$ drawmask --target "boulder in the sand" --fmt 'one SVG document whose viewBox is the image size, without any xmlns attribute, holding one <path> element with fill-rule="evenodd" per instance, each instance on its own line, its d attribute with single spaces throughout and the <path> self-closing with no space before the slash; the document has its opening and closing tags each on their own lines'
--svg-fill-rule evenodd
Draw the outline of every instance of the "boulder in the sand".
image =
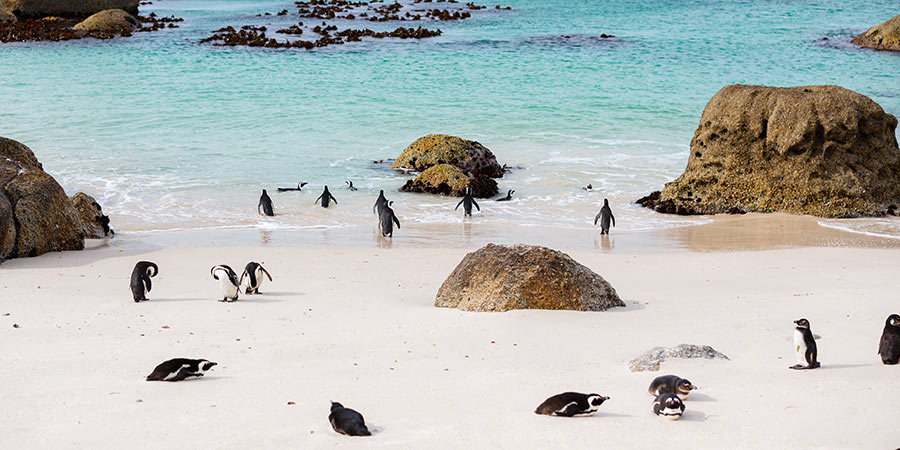
<svg viewBox="0 0 900 450">
<path fill-rule="evenodd" d="M 851 42 L 859 46 L 878 50 L 893 51 L 900 51 L 900 15 L 898 15 L 880 24 L 874 26 L 865 32 L 852 39 Z"/>
<path fill-rule="evenodd" d="M 490 244 L 467 255 L 441 285 L 436 297 L 435 306 L 457 308 L 468 311 L 488 311 L 495 312 L 519 309 L 536 309 L 602 311 L 612 307 L 621 307 L 625 306 L 613 287 L 599 275 L 562 252 L 544 247 L 517 244 L 512 246 Z"/>
<path fill-rule="evenodd" d="M 98 239 L 115 233 L 109 226 L 110 221 L 109 217 L 103 214 L 102 208 L 96 200 L 89 195 L 82 192 L 77 192 L 71 199 L 75 208 L 78 213 L 81 220 L 82 228 L 85 238 L 91 238 Z"/>
<path fill-rule="evenodd" d="M 658 371 L 660 367 L 660 363 L 669 358 L 693 358 L 716 359 L 722 359 L 729 360 L 727 356 L 709 346 L 702 345 L 681 344 L 673 348 L 659 347 L 655 347 L 651 349 L 629 362 L 629 368 L 632 372 L 647 371 Z"/>
<path fill-rule="evenodd" d="M 4 9 L 0 9 L 0 24 L 15 23 L 17 20 L 16 16 L 10 11 Z"/>
<path fill-rule="evenodd" d="M 717 92 L 707 104 L 691 143 L 687 168 L 675 181 L 666 184 L 662 191 L 638 200 L 640 204 L 664 213 L 703 214 L 777 211 L 826 217 L 879 216 L 894 212 L 900 204 L 900 152 L 895 134 L 897 119 L 866 96 L 837 86 L 815 86 L 784 88 L 741 85 L 729 85 Z"/>
<path fill-rule="evenodd" d="M 0 0 L 0 9 L 9 11 L 19 18 L 33 18 L 37 19 L 49 16 L 73 17 L 77 18 L 86 17 L 101 11 L 112 9 L 120 9 L 134 15 L 138 14 L 138 8 L 139 0 Z"/>
<path fill-rule="evenodd" d="M 102 11 L 92 15 L 74 26 L 73 29 L 83 31 L 94 31 L 118 33 L 131 31 L 138 27 L 139 23 L 137 19 L 123 10 L 119 9 L 111 9 Z"/>
<path fill-rule="evenodd" d="M 467 177 L 466 186 L 472 187 L 474 196 L 481 198 L 497 195 L 497 184 L 491 179 L 502 177 L 504 172 L 491 151 L 476 141 L 467 140 L 454 136 L 438 134 L 431 134 L 418 139 L 408 146 L 394 162 L 392 167 L 396 169 L 404 169 L 421 172 L 438 165 L 449 165 L 457 167 Z M 439 184 L 450 177 L 446 170 L 441 169 L 446 176 L 434 178 L 441 181 L 437 184 L 429 183 L 427 179 L 421 179 L 418 183 L 414 180 L 402 188 L 407 191 L 440 193 Z M 459 190 L 455 188 L 454 193 L 443 194 L 461 196 L 466 188 Z"/>
</svg>

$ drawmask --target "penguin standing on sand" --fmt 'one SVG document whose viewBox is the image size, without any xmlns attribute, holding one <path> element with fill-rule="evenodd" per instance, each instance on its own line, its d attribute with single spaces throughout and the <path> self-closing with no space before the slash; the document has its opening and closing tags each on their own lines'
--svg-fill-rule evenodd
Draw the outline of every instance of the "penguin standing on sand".
<svg viewBox="0 0 900 450">
<path fill-rule="evenodd" d="M 605 234 L 609 234 L 610 224 L 611 221 L 613 228 L 615 225 L 615 219 L 609 206 L 608 199 L 604 199 L 604 204 L 600 211 L 595 217 L 594 225 L 596 226 L 599 220 L 601 225 L 601 235 Z"/>
<path fill-rule="evenodd" d="M 655 378 L 651 383 L 647 391 L 653 396 L 656 397 L 663 393 L 674 393 L 682 400 L 686 400 L 690 392 L 697 388 L 689 380 L 673 375 L 666 375 Z"/>
<path fill-rule="evenodd" d="M 652 406 L 654 414 L 668 420 L 676 420 L 680 419 L 685 410 L 685 406 L 681 399 L 674 393 L 666 392 L 656 397 Z"/>
<path fill-rule="evenodd" d="M 381 209 L 379 219 L 379 227 L 384 237 L 392 237 L 393 228 L 393 224 L 396 224 L 397 228 L 400 229 L 400 223 L 390 205 L 391 203 L 384 204 Z"/>
<path fill-rule="evenodd" d="M 260 294 L 259 289 L 263 282 L 263 273 L 272 282 L 272 277 L 261 264 L 254 262 L 250 262 L 245 267 L 245 269 L 239 280 L 239 285 L 243 285 L 244 277 L 248 277 L 248 284 L 244 291 L 247 295 L 256 294 Z"/>
<path fill-rule="evenodd" d="M 363 416 L 356 411 L 345 407 L 340 403 L 332 401 L 330 413 L 328 418 L 333 428 L 337 433 L 349 436 L 372 436 L 366 425 Z"/>
<path fill-rule="evenodd" d="M 512 200 L 512 194 L 516 191 L 514 190 L 508 190 L 507 196 L 496 200 L 497 201 L 508 201 Z"/>
<path fill-rule="evenodd" d="M 217 363 L 202 359 L 198 359 L 176 358 L 163 362 L 156 367 L 151 374 L 146 377 L 146 381 L 181 381 L 191 377 L 201 377 L 213 367 L 217 365 Z"/>
<path fill-rule="evenodd" d="M 463 204 L 464 210 L 464 216 L 472 216 L 472 206 L 474 205 L 480 213 L 480 208 L 473 196 L 471 187 L 467 187 L 463 198 L 457 205 L 455 210 L 458 210 L 459 206 Z"/>
<path fill-rule="evenodd" d="M 147 301 L 146 294 L 150 292 L 151 288 L 151 282 L 150 278 L 155 276 L 158 272 L 158 267 L 155 263 L 147 261 L 139 261 L 134 267 L 131 275 L 130 286 L 133 296 L 134 302 Z"/>
<path fill-rule="evenodd" d="M 384 195 L 384 191 L 380 190 L 379 196 L 373 206 L 373 212 L 380 217 L 382 209 L 387 203 L 387 200 Z"/>
<path fill-rule="evenodd" d="M 878 352 L 881 356 L 883 364 L 888 365 L 896 365 L 900 359 L 900 315 L 892 314 L 887 318 L 881 338 Z"/>
<path fill-rule="evenodd" d="M 223 299 L 219 301 L 228 302 L 233 302 L 237 300 L 240 292 L 240 282 L 236 274 L 230 266 L 226 265 L 217 265 L 212 267 L 210 272 L 214 279 L 219 281 Z"/>
<path fill-rule="evenodd" d="M 593 415 L 605 401 L 611 398 L 594 393 L 590 394 L 586 394 L 573 392 L 564 393 L 555 395 L 547 399 L 536 408 L 535 414 L 569 417 Z"/>
<path fill-rule="evenodd" d="M 258 207 L 258 211 L 267 216 L 274 216 L 274 214 L 272 202 L 265 189 L 263 189 L 259 202 Z"/>
<path fill-rule="evenodd" d="M 348 189 L 351 191 L 356 191 L 358 190 L 355 186 L 354 188 L 352 181 L 348 180 L 346 182 L 347 186 L 348 184 Z"/>
<path fill-rule="evenodd" d="M 318 203 L 321 198 L 321 205 L 323 208 L 327 208 L 332 200 L 336 204 L 338 203 L 336 199 L 331 195 L 328 189 L 327 185 L 326 185 L 322 194 L 316 199 L 315 203 Z"/>
<path fill-rule="evenodd" d="M 798 364 L 790 367 L 791 369 L 802 370 L 818 368 L 820 364 L 817 359 L 817 348 L 815 339 L 810 329 L 809 320 L 802 318 L 793 322 L 796 324 L 794 332 L 793 339 L 798 361 Z"/>
</svg>

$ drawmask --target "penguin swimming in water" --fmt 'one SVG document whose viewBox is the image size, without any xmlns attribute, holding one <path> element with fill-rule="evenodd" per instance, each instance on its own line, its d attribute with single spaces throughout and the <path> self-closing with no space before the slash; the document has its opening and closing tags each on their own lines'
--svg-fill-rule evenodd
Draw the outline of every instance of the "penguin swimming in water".
<svg viewBox="0 0 900 450">
<path fill-rule="evenodd" d="M 587 191 L 591 191 L 593 188 L 592 184 L 588 184 L 587 186 L 581 188 L 584 190 Z"/>
<path fill-rule="evenodd" d="M 217 265 L 212 267 L 210 272 L 214 279 L 219 281 L 223 297 L 222 301 L 232 302 L 237 300 L 240 292 L 240 282 L 236 274 L 230 266 L 226 265 Z"/>
<path fill-rule="evenodd" d="M 191 377 L 201 377 L 218 363 L 202 359 L 175 358 L 164 362 L 158 365 L 151 374 L 146 377 L 146 381 L 181 381 Z"/>
<path fill-rule="evenodd" d="M 655 378 L 651 383 L 647 391 L 653 396 L 656 397 L 664 393 L 674 393 L 682 400 L 686 400 L 690 392 L 697 388 L 689 380 L 673 375 L 666 375 Z"/>
<path fill-rule="evenodd" d="M 896 365 L 900 359 L 900 315 L 892 314 L 887 318 L 881 338 L 878 352 L 881 356 L 883 364 L 888 365 Z"/>
<path fill-rule="evenodd" d="M 379 196 L 373 206 L 373 212 L 380 217 L 382 209 L 387 203 L 387 200 L 384 195 L 384 191 L 380 190 Z"/>
<path fill-rule="evenodd" d="M 458 210 L 459 206 L 462 205 L 464 206 L 464 216 L 472 216 L 472 206 L 474 205 L 480 213 L 480 208 L 473 196 L 471 187 L 467 187 L 463 198 L 457 205 L 455 209 Z"/>
<path fill-rule="evenodd" d="M 239 280 L 239 285 L 243 285 L 244 276 L 248 277 L 248 285 L 245 289 L 245 294 L 249 295 L 252 294 L 260 294 L 259 289 L 263 282 L 263 273 L 272 282 L 272 277 L 261 264 L 254 262 L 250 262 L 245 267 L 245 269 Z"/>
<path fill-rule="evenodd" d="M 604 204 L 600 211 L 595 217 L 594 225 L 596 226 L 599 220 L 601 225 L 601 235 L 605 234 L 609 234 L 610 224 L 611 221 L 613 228 L 615 225 L 615 219 L 609 206 L 608 199 L 604 199 Z"/>
<path fill-rule="evenodd" d="M 820 364 L 817 359 L 817 346 L 813 335 L 810 329 L 809 320 L 802 318 L 793 322 L 796 324 L 793 338 L 796 354 L 797 354 L 798 364 L 790 367 L 791 369 L 802 370 L 818 368 Z"/>
<path fill-rule="evenodd" d="M 512 200 L 512 194 L 516 191 L 514 190 L 509 190 L 506 197 L 501 198 L 496 200 L 497 201 L 508 201 Z"/>
<path fill-rule="evenodd" d="M 140 261 L 135 264 L 131 275 L 130 286 L 133 296 L 134 302 L 147 301 L 146 294 L 150 292 L 151 288 L 151 282 L 150 278 L 155 276 L 158 272 L 158 267 L 155 263 L 147 261 Z"/>
<path fill-rule="evenodd" d="M 291 191 L 302 191 L 302 187 L 303 187 L 309 183 L 306 182 L 298 182 L 298 184 L 296 188 L 278 188 L 276 189 L 280 192 Z"/>
<path fill-rule="evenodd" d="M 394 202 L 383 204 L 379 214 L 379 227 L 384 237 L 392 237 L 393 226 L 394 222 L 399 230 L 400 227 L 400 223 L 390 205 Z"/>
<path fill-rule="evenodd" d="M 330 413 L 328 417 L 333 428 L 337 433 L 349 436 L 372 436 L 366 425 L 363 416 L 356 411 L 345 407 L 340 403 L 332 401 Z"/>
<path fill-rule="evenodd" d="M 568 417 L 593 415 L 605 401 L 611 398 L 594 393 L 587 394 L 572 392 L 568 392 L 552 396 L 539 405 L 535 411 L 536 414 Z"/>
<path fill-rule="evenodd" d="M 668 420 L 676 420 L 680 419 L 685 409 L 685 406 L 681 399 L 674 393 L 666 392 L 656 397 L 652 406 L 654 414 Z"/>
<path fill-rule="evenodd" d="M 358 190 L 355 186 L 354 188 L 352 181 L 348 180 L 346 182 L 347 186 L 348 184 L 348 189 L 351 191 L 356 191 Z"/>
<path fill-rule="evenodd" d="M 274 216 L 274 214 L 272 202 L 265 189 L 263 188 L 261 196 L 259 200 L 258 209 L 259 213 L 261 208 L 263 214 L 267 216 Z"/>
<path fill-rule="evenodd" d="M 321 198 L 321 205 L 323 208 L 327 208 L 332 200 L 335 204 L 339 203 L 337 201 L 330 193 L 326 185 L 322 194 L 316 199 L 315 203 L 318 203 Z"/>
</svg>

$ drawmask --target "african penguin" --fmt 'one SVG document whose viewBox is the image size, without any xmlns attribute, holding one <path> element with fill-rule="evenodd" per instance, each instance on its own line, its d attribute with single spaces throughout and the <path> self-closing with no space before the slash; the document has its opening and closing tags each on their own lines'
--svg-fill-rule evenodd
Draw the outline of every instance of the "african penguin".
<svg viewBox="0 0 900 450">
<path fill-rule="evenodd" d="M 663 393 L 674 393 L 682 400 L 686 400 L 690 392 L 697 388 L 689 380 L 673 375 L 666 375 L 655 378 L 651 383 L 648 389 L 648 392 L 655 397 Z"/>
<path fill-rule="evenodd" d="M 226 301 L 232 302 L 237 300 L 240 292 L 240 282 L 236 274 L 230 266 L 226 265 L 217 265 L 212 267 L 210 272 L 214 279 L 219 281 L 223 297 L 221 301 L 225 302 Z"/>
<path fill-rule="evenodd" d="M 327 208 L 332 200 L 335 204 L 339 203 L 337 201 L 330 193 L 326 185 L 322 194 L 318 197 L 314 203 L 318 203 L 321 198 L 321 205 L 323 208 Z"/>
<path fill-rule="evenodd" d="M 249 295 L 252 294 L 260 294 L 259 289 L 263 282 L 263 273 L 272 282 L 272 277 L 261 264 L 254 262 L 250 262 L 246 266 L 239 280 L 239 286 L 243 284 L 245 275 L 248 279 L 248 284 L 244 292 Z"/>
<path fill-rule="evenodd" d="M 588 185 L 582 188 L 582 189 L 587 191 L 591 191 L 593 188 L 592 184 L 588 184 Z"/>
<path fill-rule="evenodd" d="M 615 219 L 609 206 L 608 199 L 604 199 L 604 204 L 600 211 L 595 217 L 594 224 L 596 226 L 599 220 L 601 225 L 601 235 L 605 234 L 609 234 L 610 224 L 611 221 L 613 228 L 615 225 Z"/>
<path fill-rule="evenodd" d="M 507 196 L 496 200 L 497 201 L 508 201 L 512 200 L 512 194 L 516 191 L 514 190 L 508 190 Z"/>
<path fill-rule="evenodd" d="M 381 211 L 384 205 L 386 205 L 387 201 L 384 195 L 384 191 L 380 190 L 379 196 L 373 206 L 373 212 L 380 217 L 381 215 Z"/>
<path fill-rule="evenodd" d="M 472 206 L 474 205 L 480 213 L 480 208 L 473 196 L 471 187 L 467 187 L 463 198 L 457 205 L 455 209 L 458 210 L 459 206 L 462 205 L 464 206 L 464 216 L 472 216 Z"/>
<path fill-rule="evenodd" d="M 267 216 L 274 216 L 274 214 L 272 202 L 265 189 L 263 189 L 259 200 L 258 207 L 258 211 Z"/>
<path fill-rule="evenodd" d="M 883 364 L 888 365 L 896 365 L 900 359 L 900 315 L 892 314 L 887 318 L 881 339 L 878 352 L 881 356 Z"/>
<path fill-rule="evenodd" d="M 133 296 L 134 301 L 138 302 L 147 300 L 146 295 L 151 289 L 151 282 L 150 278 L 155 276 L 158 272 L 158 267 L 155 263 L 147 261 L 140 261 L 135 264 L 131 275 L 130 286 Z"/>
<path fill-rule="evenodd" d="M 667 392 L 656 397 L 653 403 L 653 412 L 658 416 L 670 420 L 676 420 L 680 419 L 685 409 L 684 403 L 682 401 L 676 394 Z"/>
<path fill-rule="evenodd" d="M 400 223 L 390 205 L 392 202 L 390 203 L 383 205 L 380 212 L 379 221 L 379 228 L 381 231 L 383 236 L 388 237 L 392 237 L 394 222 L 399 230 L 400 226 Z"/>
<path fill-rule="evenodd" d="M 793 322 L 796 324 L 794 332 L 793 339 L 798 361 L 799 363 L 789 368 L 793 369 L 801 370 L 818 368 L 820 364 L 817 359 L 817 346 L 813 335 L 810 329 L 809 320 L 802 318 Z"/>
<path fill-rule="evenodd" d="M 156 367 L 151 374 L 146 377 L 146 381 L 181 381 L 191 377 L 201 377 L 218 363 L 202 359 L 195 359 L 177 358 L 163 362 Z"/>
<path fill-rule="evenodd" d="M 572 392 L 568 392 L 552 396 L 547 399 L 536 408 L 535 413 L 543 415 L 550 415 L 568 417 L 593 415 L 605 401 L 611 398 L 594 393 L 587 394 Z"/>
<path fill-rule="evenodd" d="M 304 181 L 300 181 L 302 182 L 297 183 L 297 187 L 293 188 L 278 188 L 278 192 L 295 191 L 301 191 L 303 190 L 303 186 L 305 186 L 310 183 L 308 183 Z"/>
<path fill-rule="evenodd" d="M 346 182 L 347 186 L 348 184 L 348 189 L 351 191 L 357 191 L 357 188 L 353 186 L 353 185 L 352 181 L 348 180 Z"/>
<path fill-rule="evenodd" d="M 356 411 L 345 407 L 341 404 L 336 402 L 332 402 L 330 413 L 328 418 L 333 428 L 337 433 L 349 436 L 371 436 L 362 415 Z"/>
</svg>

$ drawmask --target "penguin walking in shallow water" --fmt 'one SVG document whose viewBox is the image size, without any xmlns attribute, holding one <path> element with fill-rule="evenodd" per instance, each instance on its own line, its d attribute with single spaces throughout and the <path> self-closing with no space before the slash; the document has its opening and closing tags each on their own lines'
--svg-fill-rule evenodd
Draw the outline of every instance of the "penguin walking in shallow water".
<svg viewBox="0 0 900 450">
<path fill-rule="evenodd" d="M 647 391 L 653 396 L 656 397 L 663 393 L 674 393 L 682 400 L 686 400 L 691 391 L 697 388 L 689 380 L 673 375 L 666 375 L 655 378 L 651 383 Z"/>
<path fill-rule="evenodd" d="M 880 354 L 883 364 L 888 365 L 896 365 L 900 359 L 900 315 L 892 314 L 887 318 L 880 342 L 878 354 Z"/>
<path fill-rule="evenodd" d="M 349 436 L 372 436 L 366 425 L 363 416 L 353 409 L 346 408 L 340 403 L 336 402 L 332 402 L 329 417 L 329 421 L 334 429 L 337 433 Z"/>
<path fill-rule="evenodd" d="M 600 221 L 600 234 L 609 234 L 609 224 L 612 220 L 612 226 L 616 226 L 616 219 L 613 215 L 612 210 L 609 206 L 609 200 L 603 198 L 603 206 L 594 218 L 594 225 L 596 226 L 598 221 Z"/>
<path fill-rule="evenodd" d="M 373 206 L 373 213 L 380 217 L 381 215 L 382 208 L 387 204 L 387 200 L 384 195 L 384 191 L 380 190 L 379 196 Z"/>
<path fill-rule="evenodd" d="M 337 200 L 333 197 L 329 191 L 326 185 L 322 194 L 316 199 L 315 203 L 318 203 L 321 199 L 321 207 L 326 208 L 330 205 L 330 201 L 334 201 L 335 204 L 338 204 Z"/>
<path fill-rule="evenodd" d="M 497 201 L 508 201 L 512 200 L 512 194 L 516 191 L 514 190 L 508 190 L 507 196 L 496 200 Z"/>
<path fill-rule="evenodd" d="M 155 263 L 147 261 L 139 261 L 134 267 L 131 276 L 130 283 L 130 287 L 133 294 L 133 298 L 135 302 L 146 301 L 147 299 L 146 295 L 151 291 L 151 277 L 154 277 L 158 272 L 158 267 Z"/>
<path fill-rule="evenodd" d="M 393 228 L 393 224 L 396 224 L 397 228 L 400 229 L 400 223 L 390 205 L 390 204 L 394 202 L 390 202 L 382 206 L 379 218 L 379 227 L 384 237 L 392 237 Z"/>
<path fill-rule="evenodd" d="M 459 206 L 463 204 L 464 210 L 464 216 L 472 216 L 472 206 L 474 205 L 480 213 L 480 208 L 473 196 L 471 187 L 467 187 L 463 198 L 457 205 L 455 210 L 458 210 Z"/>
<path fill-rule="evenodd" d="M 591 191 L 593 188 L 592 184 L 588 184 L 587 186 L 581 188 L 584 190 L 587 191 Z"/>
<path fill-rule="evenodd" d="M 263 189 L 258 205 L 258 211 L 267 216 L 274 216 L 273 205 L 271 199 L 268 195 L 266 190 Z"/>
<path fill-rule="evenodd" d="M 594 393 L 587 394 L 572 392 L 567 392 L 552 396 L 547 399 L 536 408 L 535 414 L 569 417 L 593 415 L 605 401 L 611 398 Z"/>
<path fill-rule="evenodd" d="M 820 364 L 817 359 L 817 347 L 814 336 L 811 331 L 809 322 L 806 318 L 802 318 L 793 322 L 796 324 L 794 332 L 793 340 L 798 361 L 798 364 L 790 367 L 791 369 L 802 370 L 818 368 Z"/>
<path fill-rule="evenodd" d="M 348 184 L 348 189 L 351 191 L 356 191 L 358 190 L 355 186 L 354 188 L 352 181 L 348 180 L 346 182 L 347 186 Z"/>
<path fill-rule="evenodd" d="M 297 187 L 295 188 L 278 188 L 276 189 L 280 192 L 293 191 L 302 191 L 302 187 L 309 183 L 305 182 L 298 182 Z"/>
<path fill-rule="evenodd" d="M 214 279 L 219 281 L 223 299 L 219 301 L 228 302 L 233 302 L 237 300 L 240 292 L 240 281 L 231 267 L 227 265 L 217 265 L 212 267 L 210 272 Z"/>
<path fill-rule="evenodd" d="M 248 280 L 248 284 L 245 290 L 245 294 L 249 295 L 254 294 L 260 294 L 259 289 L 263 282 L 263 273 L 272 282 L 272 277 L 261 264 L 254 262 L 250 262 L 245 267 L 245 269 L 239 280 L 239 285 L 243 285 L 245 275 Z"/>
<path fill-rule="evenodd" d="M 657 396 L 652 405 L 653 411 L 657 416 L 670 420 L 676 420 L 680 419 L 684 412 L 685 406 L 681 399 L 674 393 L 667 392 Z"/>
<path fill-rule="evenodd" d="M 198 359 L 176 358 L 163 362 L 156 367 L 151 374 L 146 377 L 146 381 L 181 381 L 191 377 L 201 377 L 213 367 L 217 365 L 217 363 L 202 359 Z"/>
</svg>

